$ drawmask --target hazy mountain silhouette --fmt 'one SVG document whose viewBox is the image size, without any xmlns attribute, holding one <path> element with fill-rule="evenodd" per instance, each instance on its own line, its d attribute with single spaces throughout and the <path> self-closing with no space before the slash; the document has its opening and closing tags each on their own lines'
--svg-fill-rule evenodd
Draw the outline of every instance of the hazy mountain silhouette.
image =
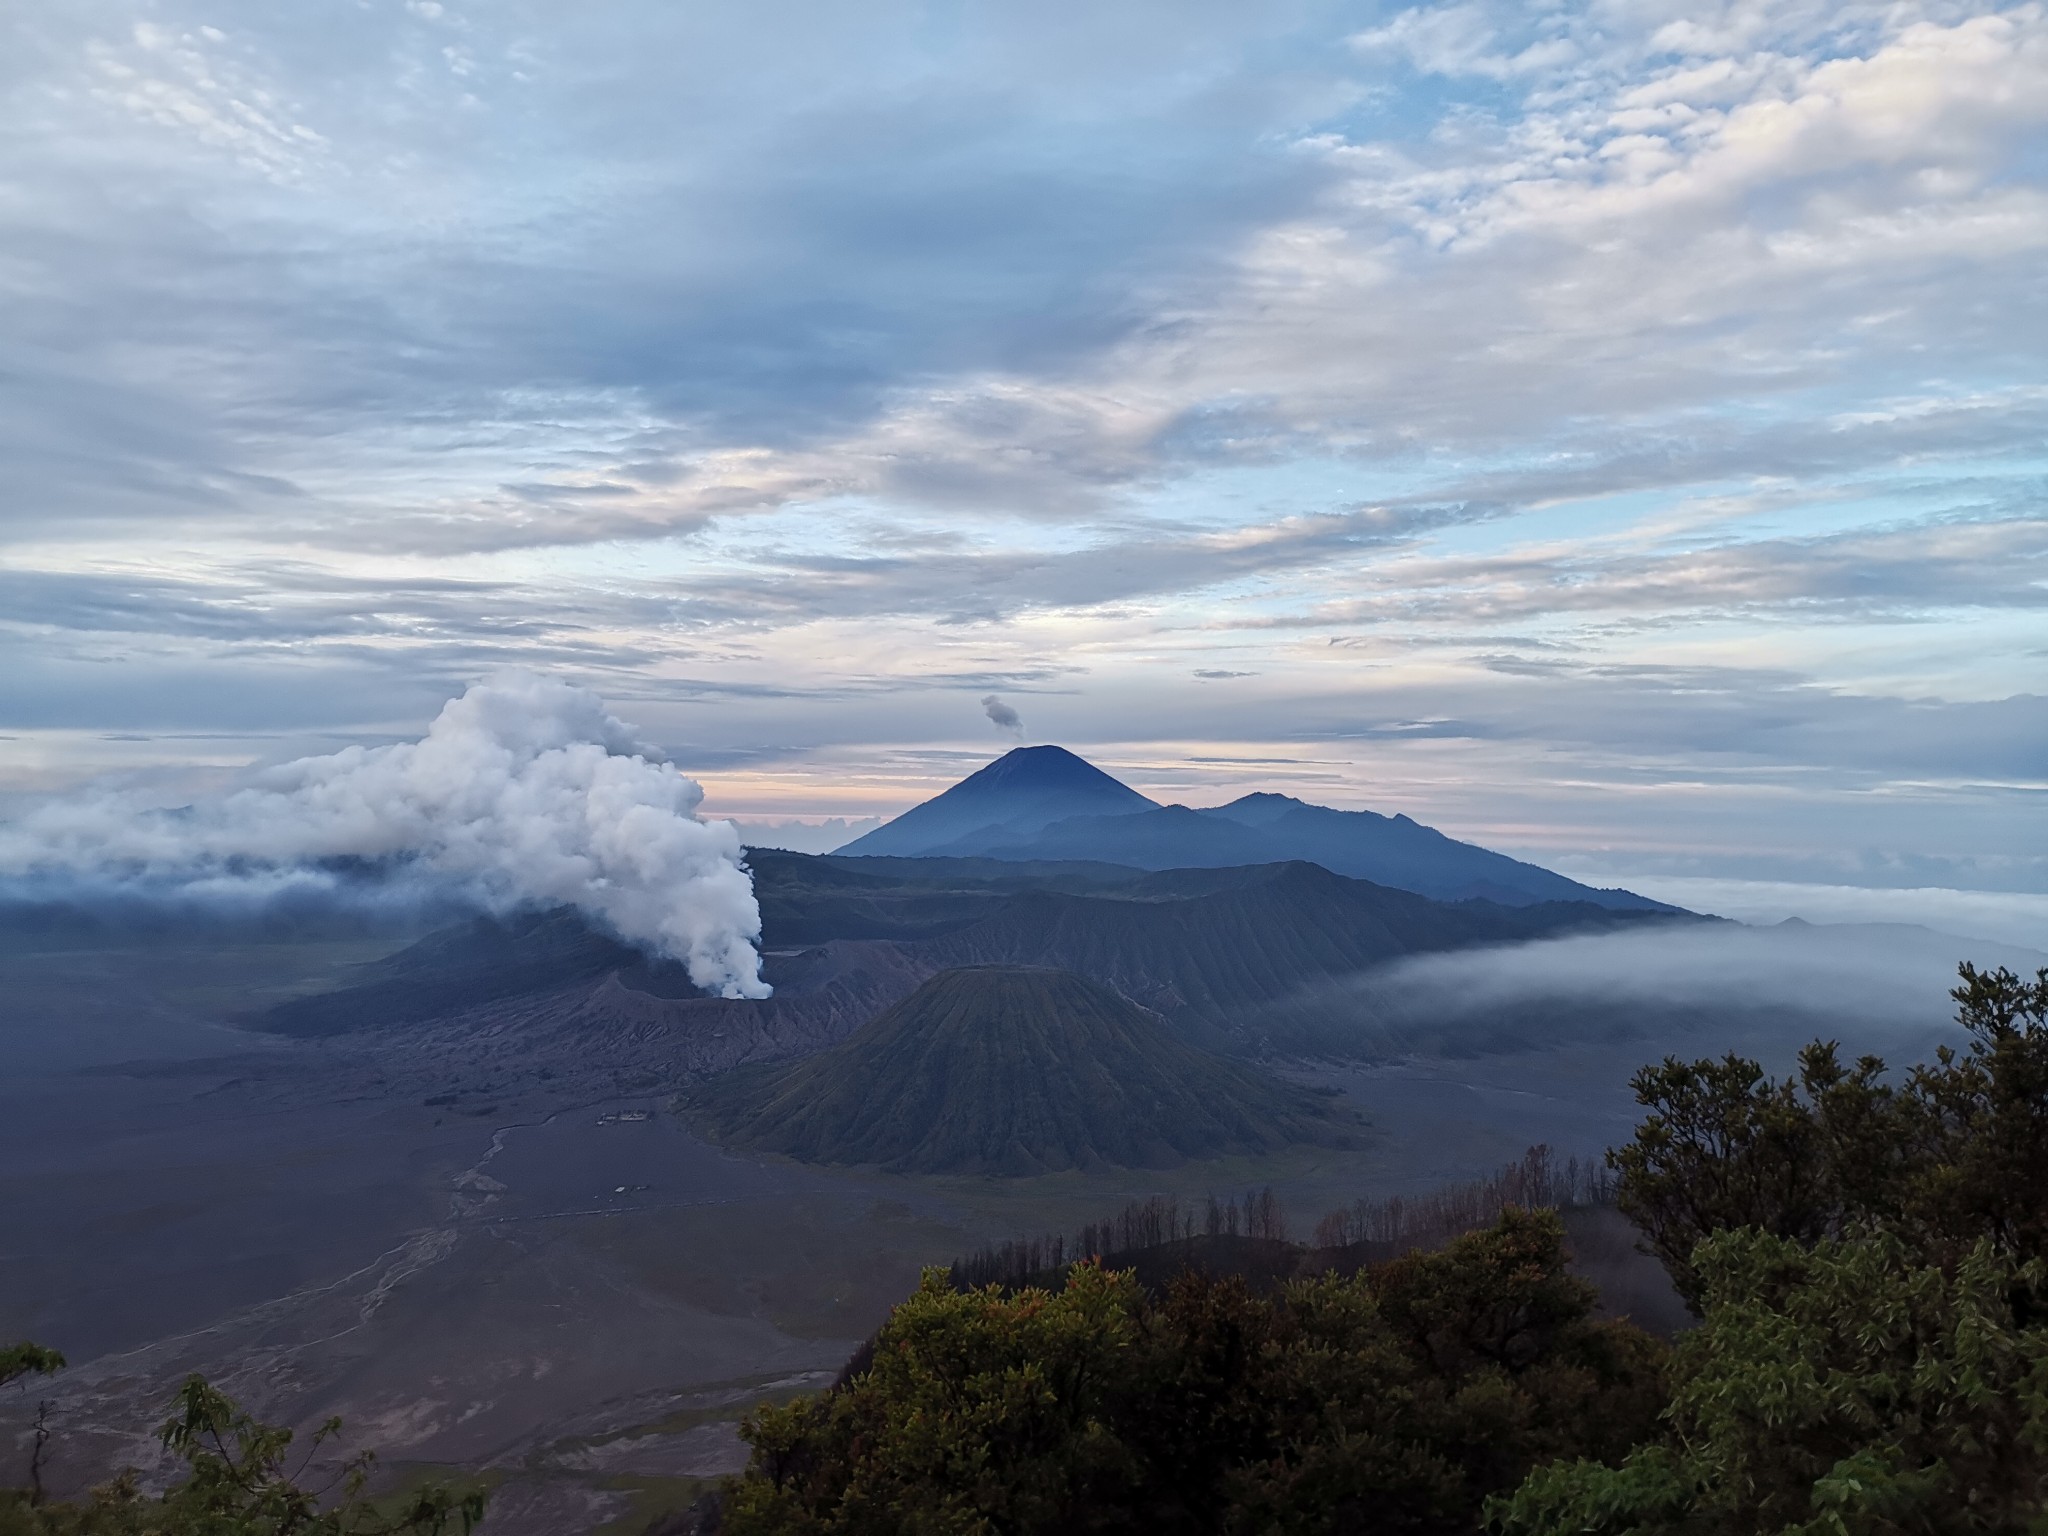
<svg viewBox="0 0 2048 1536">
<path fill-rule="evenodd" d="M 1406 817 L 1326 808 L 1278 794 L 1254 793 L 1220 807 L 1159 806 L 1061 748 L 1020 748 L 936 797 L 839 850 L 840 855 L 915 855 L 1029 861 L 1089 860 L 1153 870 L 1251 865 L 1306 860 L 1338 873 L 1445 901 L 1479 898 L 1509 905 L 1556 901 L 1587 902 L 1616 909 L 1677 910 L 1625 890 L 1592 888 L 1551 871 L 1453 838 Z M 1081 808 L 1083 797 L 1112 801 Z"/>
<path fill-rule="evenodd" d="M 1548 901 L 1589 902 L 1618 909 L 1677 910 L 1629 891 L 1590 887 L 1544 868 L 1455 839 L 1406 817 L 1320 807 L 1283 796 L 1260 794 L 1205 811 L 1172 806 L 1134 815 L 1078 817 L 1054 823 L 1028 839 L 971 838 L 954 845 L 955 851 L 997 858 L 1055 859 L 1083 857 L 1151 869 L 1228 866 L 1296 860 L 1312 861 L 1331 871 L 1449 902 L 1480 898 L 1511 905 Z"/>
<path fill-rule="evenodd" d="M 1179 1041 L 1156 1016 L 1101 984 L 1060 970 L 998 966 L 943 971 L 836 1048 L 786 1066 L 739 1069 L 692 1094 L 693 1115 L 725 1144 L 825 1163 L 878 1164 L 900 1172 L 1025 1174 L 1101 1165 L 1164 1166 L 1197 1157 L 1269 1150 L 1295 1142 L 1342 1139 L 1346 1123 L 1328 1102 L 1238 1063 L 1223 1060 Z"/>
<path fill-rule="evenodd" d="M 1156 803 L 1063 748 L 1049 745 L 1017 748 L 941 793 L 840 849 L 843 854 L 909 856 L 925 855 L 965 838 L 992 833 L 1005 842 L 1031 837 L 1052 823 L 1075 817 L 1114 815 L 1157 809 Z"/>
</svg>

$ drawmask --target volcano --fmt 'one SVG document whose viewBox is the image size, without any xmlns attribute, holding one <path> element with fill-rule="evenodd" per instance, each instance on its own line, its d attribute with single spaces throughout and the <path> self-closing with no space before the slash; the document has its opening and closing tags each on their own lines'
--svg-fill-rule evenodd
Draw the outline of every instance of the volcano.
<svg viewBox="0 0 2048 1536">
<path fill-rule="evenodd" d="M 1079 817 L 1116 816 L 1159 809 L 1156 803 L 1063 747 L 1047 745 L 1017 748 L 941 793 L 840 849 L 840 853 L 864 856 L 926 856 L 968 839 L 1006 843 L 1025 841 L 1053 823 Z"/>
<path fill-rule="evenodd" d="M 1045 746 L 1019 749 L 838 851 L 841 855 L 970 858 L 1049 863 L 1084 861 L 1149 870 L 1219 868 L 1307 861 L 1339 874 L 1447 902 L 1482 900 L 1508 906 L 1578 901 L 1613 910 L 1674 913 L 1677 909 L 1626 890 L 1591 887 L 1550 870 L 1449 836 L 1405 816 L 1333 809 L 1277 794 L 1255 793 L 1218 807 L 1160 806 L 1063 748 Z"/>
<path fill-rule="evenodd" d="M 1160 1167 L 1202 1157 L 1270 1151 L 1291 1143 L 1348 1140 L 1342 1113 L 1310 1093 L 1181 1042 L 1158 1017 L 1101 984 L 1058 969 L 1015 966 L 970 966 L 942 972 L 832 1050 L 783 1066 L 742 1069 L 699 1088 L 690 1106 L 699 1124 L 727 1146 L 834 1164 L 876 1164 L 897 1172 L 1021 1175 L 1094 1166 Z"/>
</svg>

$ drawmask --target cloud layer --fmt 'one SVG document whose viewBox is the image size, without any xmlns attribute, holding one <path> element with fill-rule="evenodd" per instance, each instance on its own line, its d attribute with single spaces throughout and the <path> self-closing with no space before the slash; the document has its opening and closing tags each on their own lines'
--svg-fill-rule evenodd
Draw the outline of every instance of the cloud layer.
<svg viewBox="0 0 2048 1536">
<path fill-rule="evenodd" d="M 1776 3 L 991 5 L 944 17 L 914 4 L 613 5 L 596 12 L 419 0 L 281 12 L 252 0 L 88 0 L 9 16 L 0 111 L 0 540 L 1 792 L 171 763 L 204 776 L 238 760 L 409 736 L 462 681 L 506 664 L 567 671 L 623 701 L 740 813 L 874 815 L 916 800 L 988 736 L 974 701 L 1000 695 L 1044 739 L 1100 748 L 1166 783 L 1203 758 L 1303 758 L 1325 798 L 1411 813 L 1525 851 L 1740 862 L 1765 847 L 1834 863 L 2008 859 L 2048 890 L 2038 811 L 2048 340 L 2048 15 L 2038 3 Z M 1185 797 L 1246 787 L 1216 766 Z"/>
<path fill-rule="evenodd" d="M 1781 1071 L 1800 1047 L 1815 1037 L 1839 1040 L 1847 1057 L 1873 1051 L 1901 1067 L 1960 1037 L 1950 993 L 1961 961 L 2031 974 L 2048 960 L 2040 949 L 1956 938 L 1912 926 L 1857 924 L 1824 927 L 1795 923 L 1759 929 L 1726 922 L 1567 938 L 1406 959 L 1363 975 L 1327 995 L 1354 1000 L 1360 1027 L 1376 1028 L 1419 1053 L 1457 1054 L 1494 1028 L 1537 1044 L 1549 1039 L 1602 1038 L 1639 1042 L 1625 1048 L 1633 1059 L 1667 1051 L 1687 1058 L 1732 1049 L 1754 1052 Z"/>
</svg>

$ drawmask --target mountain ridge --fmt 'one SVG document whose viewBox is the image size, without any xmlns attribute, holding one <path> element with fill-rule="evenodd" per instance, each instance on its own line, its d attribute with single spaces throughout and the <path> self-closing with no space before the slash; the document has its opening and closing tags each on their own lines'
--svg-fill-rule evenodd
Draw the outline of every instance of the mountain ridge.
<svg viewBox="0 0 2048 1536">
<path fill-rule="evenodd" d="M 1296 802 L 1297 807 L 1250 825 L 1227 815 L 1232 806 L 1202 809 L 1173 806 L 1127 816 L 1070 818 L 1051 824 L 1027 841 L 966 840 L 950 847 L 988 857 L 1051 860 L 1075 857 L 1085 850 L 1094 858 L 1149 869 L 1216 867 L 1301 861 L 1316 863 L 1335 873 L 1443 901 L 1485 899 L 1512 905 L 1549 901 L 1587 901 L 1621 910 L 1680 910 L 1626 890 L 1594 888 L 1539 866 L 1460 841 L 1405 816 L 1387 817 L 1368 811 L 1346 811 Z"/>
<path fill-rule="evenodd" d="M 997 911 L 909 946 L 926 963 L 941 966 L 1002 963 L 1052 965 L 1100 980 L 1165 1017 L 1186 1040 L 1235 1052 L 1329 1048 L 1331 1021 L 1308 1017 L 1290 999 L 1410 955 L 1668 919 L 1657 913 L 1617 911 L 1582 902 L 1509 906 L 1483 901 L 1450 904 L 1333 872 L 1308 860 L 1278 864 L 1157 871 L 1112 892 L 1021 891 Z"/>
<path fill-rule="evenodd" d="M 777 990 L 765 1001 L 703 997 L 673 962 L 654 962 L 598 933 L 571 910 L 479 918 L 358 969 L 348 987 L 284 1001 L 247 1023 L 282 1035 L 329 1036 L 455 1019 L 485 1033 L 516 1017 L 533 1030 L 573 1016 L 591 1028 L 633 1032 L 635 1052 L 658 1051 L 661 1020 L 668 1020 L 670 1060 L 692 1072 L 826 1048 L 943 969 L 994 963 L 1058 967 L 1096 979 L 1161 1014 L 1184 1040 L 1233 1053 L 1382 1054 L 1386 1048 L 1365 1007 L 1335 984 L 1405 956 L 1683 919 L 1570 902 L 1507 907 L 1483 901 L 1450 904 L 1335 874 L 1312 862 L 1148 872 L 1095 865 L 1030 866 L 960 861 L 867 859 L 778 853 L 761 857 L 756 872 L 765 920 L 764 975 Z"/>
<path fill-rule="evenodd" d="M 1479 898 L 1515 906 L 1550 901 L 1583 901 L 1620 910 L 1680 911 L 1627 890 L 1592 887 L 1535 864 L 1464 842 L 1406 816 L 1323 807 L 1272 792 L 1254 792 L 1219 807 L 1159 805 L 1060 747 L 1016 748 L 939 795 L 836 851 L 841 856 L 973 858 L 1023 862 L 1092 861 L 1152 870 L 1267 864 L 1306 860 L 1340 874 L 1448 902 Z"/>
</svg>

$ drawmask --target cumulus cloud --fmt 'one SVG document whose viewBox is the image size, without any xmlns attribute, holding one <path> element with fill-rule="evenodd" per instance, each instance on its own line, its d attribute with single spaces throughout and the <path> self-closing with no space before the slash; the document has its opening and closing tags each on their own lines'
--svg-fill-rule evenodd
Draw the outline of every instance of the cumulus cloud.
<svg viewBox="0 0 2048 1536">
<path fill-rule="evenodd" d="M 1452 76 L 1471 75 L 1498 80 L 1524 75 L 1571 60 L 1579 50 L 1567 39 L 1554 37 L 1531 42 L 1511 53 L 1497 49 L 1499 38 L 1482 4 L 1470 3 L 1406 9 L 1385 25 L 1354 35 L 1350 44 L 1366 58 L 1399 57 L 1421 73 Z"/>
<path fill-rule="evenodd" d="M 997 695 L 991 694 L 984 697 L 981 701 L 985 715 L 999 730 L 1016 737 L 1021 737 L 1023 728 L 1021 715 Z"/>
<path fill-rule="evenodd" d="M 611 715 L 596 694 L 535 675 L 513 673 L 474 686 L 446 704 L 421 740 L 300 759 L 254 773 L 241 787 L 168 810 L 120 793 L 81 794 L 44 803 L 0 832 L 0 871 L 16 877 L 97 877 L 189 893 L 279 889 L 318 879 L 322 863 L 365 860 L 457 892 L 496 910 L 536 904 L 572 904 L 623 938 L 686 964 L 693 981 L 726 997 L 766 997 L 758 972 L 759 912 L 734 826 L 695 817 L 704 792 Z"/>
<path fill-rule="evenodd" d="M 366 14 L 336 57 L 404 60 L 399 80 L 307 73 L 255 16 L 223 33 L 166 16 L 128 37 L 81 32 L 89 90 L 53 55 L 40 77 L 59 136 L 17 160 L 45 172 L 11 241 L 48 291 L 25 336 L 78 338 L 107 316 L 106 354 L 55 377 L 38 352 L 21 356 L 20 508 L 23 526 L 179 504 L 186 514 L 288 516 L 299 539 L 445 552 L 701 530 L 714 520 L 849 495 L 1063 518 L 1101 514 L 1131 485 L 1213 460 L 1510 447 L 1613 412 L 1612 447 L 1641 440 L 1659 411 L 1675 444 L 1729 426 L 1691 414 L 1810 384 L 1968 375 L 1970 357 L 2001 346 L 2048 231 L 2048 211 L 2015 156 L 2041 121 L 2048 34 L 2038 7 L 1738 7 L 1714 21 L 1462 2 L 1412 8 L 1352 38 L 1296 36 L 1297 15 L 1035 28 L 994 7 L 934 72 L 899 7 L 861 28 L 812 14 L 813 55 L 773 19 L 630 50 L 568 27 L 545 49 L 571 66 L 534 72 L 529 41 L 473 24 L 488 86 L 448 75 L 432 30 Z M 418 250 L 415 218 L 368 278 L 262 245 L 250 193 L 223 170 L 271 142 L 308 155 L 346 141 L 360 166 L 421 162 L 406 187 L 316 178 L 291 217 L 336 232 L 487 173 L 460 153 L 471 121 L 510 111 L 529 127 L 536 187 L 636 187 L 633 197 L 581 207 L 589 244 L 537 253 L 517 208 L 462 233 L 494 281 L 449 284 L 445 253 Z M 228 256 L 176 221 L 166 262 L 121 260 L 116 228 L 97 228 L 97 265 L 53 231 L 94 224 L 64 163 L 74 139 L 109 164 L 147 148 L 147 176 L 250 219 Z M 862 56 L 858 101 L 809 88 L 818 56 Z M 1451 104 L 1384 78 L 1394 58 L 1474 96 Z M 240 273 L 257 261 L 301 301 L 251 308 Z M 1091 104 L 1091 153 L 1065 153 L 1058 127 L 1071 96 Z M 608 27 L 664 38 L 684 24 L 629 6 Z M 673 173 L 644 185 L 632 145 L 670 144 Z M 1285 35 L 1296 72 L 1259 74 L 1257 41 Z M 170 264 L 201 302 L 132 285 Z M 634 69 L 642 55 L 693 72 L 681 92 Z M 764 68 L 791 85 L 731 100 L 729 83 Z M 1362 88 L 1385 106 L 1365 131 L 1347 121 Z M 339 439 L 354 457 L 344 486 L 320 461 Z M 460 364 L 388 371 L 417 348 Z M 677 257 L 676 228 L 720 230 Z M 416 286 L 436 297 L 413 307 L 387 300 Z"/>
<path fill-rule="evenodd" d="M 1354 37 L 1295 35 L 1297 15 L 1030 27 L 995 7 L 935 71 L 899 7 L 861 29 L 812 13 L 807 53 L 770 14 L 705 38 L 644 7 L 548 38 L 558 69 L 529 69 L 531 42 L 473 22 L 478 79 L 455 79 L 426 30 L 385 14 L 349 20 L 351 78 L 293 68 L 298 53 L 254 16 L 224 37 L 167 15 L 131 36 L 99 36 L 85 19 L 36 76 L 53 136 L 16 158 L 35 179 L 9 240 L 48 292 L 28 338 L 102 336 L 62 378 L 32 351 L 16 361 L 41 421 L 16 447 L 37 492 L 25 522 L 163 504 L 291 518 L 301 537 L 449 550 L 631 536 L 847 493 L 1060 516 L 1100 509 L 1115 489 L 1207 458 L 1411 448 L 1418 433 L 1482 449 L 1566 425 L 1596 404 L 1640 418 L 1853 375 L 1942 375 L 1989 342 L 1983 314 L 2011 307 L 1945 280 L 1968 269 L 2019 301 L 2048 213 L 2015 156 L 2041 121 L 2046 30 L 2038 9 L 1770 7 L 1684 27 L 1583 6 L 1543 12 L 1468 1 L 1412 8 Z M 531 249 L 535 220 L 476 195 L 460 240 L 494 281 L 449 282 L 450 252 L 420 246 L 419 200 L 490 183 L 458 147 L 498 113 L 525 123 L 536 197 L 574 199 L 573 248 Z M 137 278 L 168 264 L 123 259 L 120 232 L 77 203 L 71 143 L 243 221 L 224 250 L 185 219 L 131 238 L 165 242 L 184 304 Z M 323 241 L 275 243 L 266 203 L 228 170 L 276 151 L 305 183 L 289 216 L 380 267 L 306 258 Z M 861 56 L 859 99 L 816 90 L 818 57 Z M 354 462 L 347 489 L 293 442 L 331 443 L 344 426 Z M 257 262 L 298 302 L 252 307 L 240 274 Z M 1075 98 L 1097 124 L 1081 154 L 1060 133 Z M 344 178 L 319 168 L 344 143 L 353 165 L 415 168 Z M 1388 110 L 1366 132 L 1344 110 L 1365 89 Z M 1260 73 L 1261 42 L 1287 36 L 1290 71 Z M 1392 59 L 1444 81 L 1405 100 Z M 635 68 L 642 56 L 691 73 L 684 90 Z M 417 348 L 456 362 L 390 371 Z M 651 182 L 635 146 L 670 146 Z M 735 101 L 731 79 L 784 81 Z M 120 468 L 83 490 L 96 457 Z M 360 63 L 400 59 L 396 80 Z"/>
</svg>

